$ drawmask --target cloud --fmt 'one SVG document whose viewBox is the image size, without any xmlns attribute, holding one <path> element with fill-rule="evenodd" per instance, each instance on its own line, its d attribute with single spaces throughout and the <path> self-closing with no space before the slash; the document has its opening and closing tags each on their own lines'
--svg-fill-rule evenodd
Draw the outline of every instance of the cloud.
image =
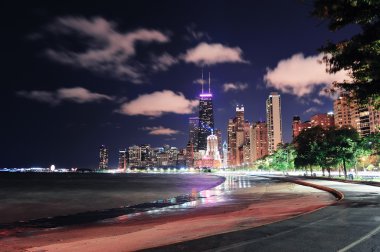
<svg viewBox="0 0 380 252">
<path fill-rule="evenodd" d="M 153 71 L 157 72 L 162 71 L 167 71 L 169 68 L 171 66 L 178 63 L 179 62 L 178 59 L 167 53 L 165 53 L 159 56 L 153 56 L 152 59 L 152 67 Z"/>
<path fill-rule="evenodd" d="M 98 93 L 92 92 L 84 88 L 80 87 L 75 87 L 73 88 L 61 88 L 55 91 L 50 92 L 48 91 L 41 91 L 37 90 L 31 91 L 21 91 L 17 92 L 17 95 L 33 100 L 45 103 L 48 103 L 52 105 L 57 105 L 65 101 L 69 101 L 82 104 L 82 103 L 99 102 L 105 100 L 114 100 L 114 98 L 110 96 Z"/>
<path fill-rule="evenodd" d="M 182 56 L 183 60 L 188 63 L 193 63 L 197 65 L 212 65 L 222 63 L 249 63 L 242 58 L 242 50 L 238 47 L 231 47 L 225 46 L 219 43 L 210 44 L 203 42 L 193 48 L 187 50 L 186 54 Z"/>
<path fill-rule="evenodd" d="M 331 74 L 327 73 L 325 64 L 320 63 L 324 55 L 322 54 L 306 57 L 301 53 L 293 55 L 291 58 L 281 60 L 273 70 L 268 68 L 264 80 L 268 87 L 272 87 L 285 93 L 289 93 L 300 97 L 312 93 L 315 89 L 320 88 L 329 88 L 334 81 L 339 81 L 350 80 L 350 78 L 345 71 L 341 71 L 335 74 Z"/>
<path fill-rule="evenodd" d="M 223 87 L 223 91 L 225 92 L 234 91 L 242 91 L 248 88 L 248 84 L 246 83 L 242 83 L 239 82 L 235 83 L 224 83 L 222 87 Z"/>
<path fill-rule="evenodd" d="M 127 115 L 142 115 L 147 116 L 158 117 L 166 113 L 184 114 L 188 114 L 192 113 L 194 108 L 198 106 L 199 100 L 190 100 L 186 99 L 182 93 L 176 93 L 167 89 L 162 91 L 157 91 L 149 94 L 145 94 L 141 95 L 134 100 L 122 104 L 120 108 L 117 112 Z"/>
<path fill-rule="evenodd" d="M 48 103 L 54 105 L 55 105 L 59 103 L 55 96 L 56 95 L 52 92 L 38 90 L 30 91 L 26 91 L 22 90 L 15 93 L 19 96 L 33 100 L 35 100 L 41 102 Z"/>
<path fill-rule="evenodd" d="M 322 105 L 324 104 L 322 100 L 317 98 L 315 98 L 311 101 L 314 102 L 315 104 Z"/>
<path fill-rule="evenodd" d="M 177 134 L 180 132 L 177 130 L 172 129 L 168 128 L 164 128 L 163 126 L 159 126 L 155 127 L 143 127 L 142 129 L 146 131 L 149 131 L 148 135 L 172 135 Z"/>
<path fill-rule="evenodd" d="M 51 59 L 60 63 L 88 70 L 95 73 L 101 73 L 110 75 L 115 78 L 123 80 L 128 80 L 134 83 L 142 83 L 143 75 L 146 66 L 140 62 L 138 62 L 133 58 L 136 54 L 136 46 L 139 42 L 145 44 L 154 42 L 159 43 L 164 43 L 169 42 L 169 37 L 158 30 L 148 29 L 140 29 L 126 33 L 121 33 L 116 30 L 116 24 L 101 17 L 95 17 L 91 19 L 87 19 L 82 17 L 70 17 L 65 17 L 57 18 L 55 22 L 46 29 L 51 33 L 68 36 L 72 39 L 73 36 L 77 37 L 79 42 L 83 43 L 85 49 L 80 52 L 68 49 L 54 49 L 50 48 L 46 50 L 46 55 Z"/>
<path fill-rule="evenodd" d="M 205 84 L 208 82 L 205 80 L 200 78 L 193 81 L 194 84 L 201 84 L 199 85 L 204 84 Z"/>
<path fill-rule="evenodd" d="M 310 108 L 306 110 L 303 114 L 308 114 L 315 113 L 319 111 L 316 107 L 310 107 Z"/>
</svg>

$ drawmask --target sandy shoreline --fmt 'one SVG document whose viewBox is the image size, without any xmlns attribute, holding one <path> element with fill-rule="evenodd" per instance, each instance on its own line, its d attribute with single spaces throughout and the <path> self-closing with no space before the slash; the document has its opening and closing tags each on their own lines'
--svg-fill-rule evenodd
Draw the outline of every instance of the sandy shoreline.
<svg viewBox="0 0 380 252">
<path fill-rule="evenodd" d="M 335 198 L 328 193 L 311 188 L 289 183 L 262 183 L 254 187 L 242 188 L 231 191 L 225 195 L 219 195 L 209 196 L 210 203 L 194 208 L 189 205 L 182 209 L 180 207 L 172 210 L 168 210 L 163 213 L 158 212 L 148 213 L 132 217 L 122 216 L 112 223 L 105 223 L 50 231 L 24 237 L 10 237 L 0 241 L 1 247 L 8 251 L 132 251 L 155 247 L 217 234 L 235 231 L 258 226 L 289 218 L 303 213 L 312 211 L 335 202 Z M 216 200 L 212 200 L 213 196 Z"/>
</svg>

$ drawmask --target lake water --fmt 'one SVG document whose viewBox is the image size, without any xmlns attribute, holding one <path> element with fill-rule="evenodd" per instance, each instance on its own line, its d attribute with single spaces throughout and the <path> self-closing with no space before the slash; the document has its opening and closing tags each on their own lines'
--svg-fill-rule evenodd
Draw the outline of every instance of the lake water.
<svg viewBox="0 0 380 252">
<path fill-rule="evenodd" d="M 162 199 L 168 199 L 179 195 L 190 194 L 214 187 L 224 181 L 223 177 L 201 174 L 136 174 L 70 173 L 5 173 L 0 173 L 0 224 L 65 215 L 124 207 Z"/>
</svg>

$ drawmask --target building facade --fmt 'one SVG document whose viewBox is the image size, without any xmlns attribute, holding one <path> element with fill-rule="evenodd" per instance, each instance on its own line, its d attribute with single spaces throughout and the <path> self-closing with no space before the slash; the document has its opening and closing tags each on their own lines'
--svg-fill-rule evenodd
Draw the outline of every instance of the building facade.
<svg viewBox="0 0 380 252">
<path fill-rule="evenodd" d="M 198 143 L 199 125 L 199 117 L 190 117 L 189 120 L 189 141 L 192 143 L 193 147 L 193 151 L 197 151 L 198 149 Z"/>
<path fill-rule="evenodd" d="M 259 121 L 255 123 L 250 127 L 250 150 L 251 162 L 253 162 L 264 157 L 268 155 L 268 137 L 267 126 L 266 122 L 260 121 Z"/>
<path fill-rule="evenodd" d="M 335 124 L 334 113 L 330 112 L 329 113 L 325 113 L 317 114 L 313 115 L 310 120 L 311 126 L 312 127 L 320 126 L 321 127 L 325 129 L 327 129 L 335 126 Z"/>
<path fill-rule="evenodd" d="M 199 99 L 199 116 L 198 137 L 198 143 L 197 150 L 202 150 L 206 151 L 207 147 L 207 138 L 211 133 L 211 132 L 214 128 L 214 120 L 212 94 L 210 93 L 201 93 Z"/>
<path fill-rule="evenodd" d="M 273 154 L 277 148 L 278 145 L 282 143 L 282 130 L 281 107 L 281 98 L 279 94 L 275 92 L 271 92 L 266 102 L 267 127 L 268 135 L 268 152 L 269 154 Z"/>
<path fill-rule="evenodd" d="M 99 169 L 101 170 L 108 169 L 108 150 L 106 146 L 105 145 L 101 145 L 99 153 Z"/>
<path fill-rule="evenodd" d="M 128 149 L 128 155 L 129 159 L 128 166 L 130 167 L 137 166 L 141 166 L 141 150 L 139 146 L 135 145 L 134 146 L 130 146 Z"/>
<path fill-rule="evenodd" d="M 352 98 L 347 94 L 342 94 L 339 98 L 334 101 L 334 108 L 335 124 L 338 128 L 345 127 L 356 129 L 361 137 L 369 135 L 369 134 L 379 132 L 380 122 L 380 111 L 376 109 L 372 106 L 360 104 Z"/>
<path fill-rule="evenodd" d="M 127 153 L 126 149 L 121 149 L 119 150 L 118 165 L 118 169 L 126 169 L 127 167 Z"/>
<path fill-rule="evenodd" d="M 227 131 L 228 139 L 227 138 L 228 148 L 228 166 L 238 166 L 244 163 L 250 163 L 250 146 L 249 144 L 250 140 L 249 133 L 249 129 L 250 125 L 248 121 L 245 121 L 244 110 L 244 105 L 237 105 L 235 112 L 235 118 L 229 119 Z"/>
</svg>

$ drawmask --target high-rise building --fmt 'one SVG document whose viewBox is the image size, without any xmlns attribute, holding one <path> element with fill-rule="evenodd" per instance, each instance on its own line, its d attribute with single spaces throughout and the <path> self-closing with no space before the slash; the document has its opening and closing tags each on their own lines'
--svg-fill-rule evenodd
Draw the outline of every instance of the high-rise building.
<svg viewBox="0 0 380 252">
<path fill-rule="evenodd" d="M 366 136 L 372 133 L 379 132 L 380 122 L 380 111 L 369 105 L 364 105 L 360 104 L 348 94 L 342 94 L 339 98 L 334 101 L 334 108 L 335 124 L 338 128 L 343 127 L 353 128 L 357 130 L 360 136 Z"/>
<path fill-rule="evenodd" d="M 198 138 L 198 147 L 197 145 L 198 150 L 202 150 L 206 151 L 207 147 L 207 137 L 212 134 L 211 133 L 213 129 L 214 131 L 214 124 L 213 103 L 213 99 L 212 101 L 213 96 L 211 92 L 211 88 L 210 87 L 211 83 L 210 74 L 209 77 L 209 84 L 208 93 L 204 93 L 203 84 L 202 82 L 202 91 L 199 97 L 199 126 L 198 131 L 199 129 Z M 203 75 L 202 78 L 203 80 Z"/>
<path fill-rule="evenodd" d="M 140 165 L 143 166 L 151 166 L 151 146 L 148 144 L 143 144 L 138 147 L 140 147 L 141 159 L 140 158 L 141 162 Z"/>
<path fill-rule="evenodd" d="M 235 124 L 233 119 L 229 119 L 228 124 L 227 132 L 228 158 L 227 157 L 228 166 L 230 166 L 235 165 L 236 161 L 236 131 Z"/>
<path fill-rule="evenodd" d="M 228 165 L 231 166 L 241 165 L 242 163 L 250 161 L 250 154 L 249 148 L 250 150 L 249 141 L 249 122 L 244 120 L 244 107 L 242 104 L 241 106 L 237 105 L 236 110 L 236 114 L 234 118 L 229 120 L 227 132 L 228 132 Z"/>
<path fill-rule="evenodd" d="M 372 106 L 370 106 L 368 110 L 369 112 L 369 119 L 370 133 L 373 133 L 380 132 L 380 111 L 374 107 Z"/>
<path fill-rule="evenodd" d="M 119 152 L 118 165 L 118 169 L 126 169 L 127 165 L 127 153 L 126 149 L 120 149 Z"/>
<path fill-rule="evenodd" d="M 358 109 L 356 104 L 354 101 L 350 100 L 348 95 L 342 95 L 339 97 L 334 102 L 334 120 L 335 126 L 339 128 L 343 127 L 347 127 L 357 129 L 358 127 L 359 122 L 358 115 Z"/>
<path fill-rule="evenodd" d="M 268 139 L 267 126 L 266 122 L 263 122 L 259 121 L 257 122 L 251 126 L 250 131 L 251 131 L 250 136 L 250 150 L 251 160 L 252 162 L 264 157 L 268 155 Z"/>
<path fill-rule="evenodd" d="M 199 125 L 199 117 L 190 117 L 189 120 L 189 140 L 192 144 L 193 151 L 197 151 L 198 143 Z"/>
<path fill-rule="evenodd" d="M 215 129 L 214 133 L 217 137 L 218 141 L 218 149 L 221 156 L 221 160 L 223 158 L 222 143 L 222 131 L 219 129 Z"/>
<path fill-rule="evenodd" d="M 268 153 L 272 155 L 277 148 L 278 144 L 282 144 L 282 131 L 281 108 L 281 100 L 280 95 L 276 92 L 271 92 L 266 102 L 267 125 L 268 137 Z"/>
<path fill-rule="evenodd" d="M 176 165 L 177 161 L 177 157 L 179 153 L 179 151 L 177 147 L 172 146 L 168 152 L 167 152 L 169 155 L 169 165 L 174 165 L 172 166 Z"/>
<path fill-rule="evenodd" d="M 310 121 L 312 127 L 319 126 L 325 129 L 327 129 L 335 126 L 334 119 L 334 114 L 331 112 L 328 113 L 318 114 L 312 116 Z"/>
<path fill-rule="evenodd" d="M 101 145 L 99 155 L 99 169 L 108 169 L 108 150 L 105 145 Z"/>
<path fill-rule="evenodd" d="M 292 135 L 293 139 L 298 136 L 301 132 L 312 127 L 312 125 L 310 121 L 308 121 L 302 122 L 299 116 L 295 116 L 293 117 L 292 126 L 292 130 L 293 134 Z"/>
<path fill-rule="evenodd" d="M 194 165 L 194 152 L 193 143 L 190 141 L 189 141 L 186 147 L 186 166 L 189 167 L 193 167 Z"/>
<path fill-rule="evenodd" d="M 133 146 L 131 146 L 128 148 L 129 164 L 130 167 L 135 166 L 141 166 L 141 148 L 139 146 L 135 145 Z"/>
<path fill-rule="evenodd" d="M 331 112 L 328 113 L 314 114 L 309 121 L 302 122 L 299 116 L 294 116 L 293 119 L 292 123 L 293 139 L 299 135 L 302 131 L 309 129 L 312 127 L 320 126 L 324 129 L 327 129 L 335 126 L 334 114 Z"/>
</svg>

